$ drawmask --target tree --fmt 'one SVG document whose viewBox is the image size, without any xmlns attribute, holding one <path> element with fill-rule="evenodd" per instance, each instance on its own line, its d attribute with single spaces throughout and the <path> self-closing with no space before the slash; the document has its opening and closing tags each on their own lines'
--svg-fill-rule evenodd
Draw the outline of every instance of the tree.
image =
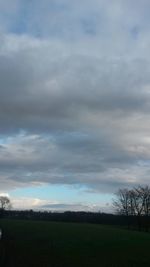
<svg viewBox="0 0 150 267">
<path fill-rule="evenodd" d="M 145 218 L 145 229 L 148 230 L 148 224 L 150 213 L 150 188 L 148 185 L 144 186 L 140 186 L 135 187 L 132 189 L 119 189 L 117 193 L 116 192 L 116 197 L 113 203 L 118 213 L 122 215 L 126 215 L 128 218 L 128 227 L 129 225 L 129 219 L 133 216 L 137 218 L 137 221 L 139 230 L 141 230 L 141 223 Z"/>
<path fill-rule="evenodd" d="M 139 201 L 137 201 L 137 205 L 136 206 L 138 218 L 139 228 L 141 228 L 141 218 L 142 216 L 142 220 L 144 216 L 145 226 L 145 230 L 148 231 L 149 225 L 150 208 L 150 187 L 148 186 L 144 186 L 146 187 L 139 186 L 136 190 L 137 193 L 139 197 Z M 140 205 L 139 203 L 140 201 Z"/>
<path fill-rule="evenodd" d="M 4 211 L 6 209 L 10 209 L 11 208 L 11 204 L 10 199 L 6 196 L 0 196 L 0 210 Z"/>
<path fill-rule="evenodd" d="M 129 190 L 125 188 L 123 189 L 119 189 L 117 193 L 115 194 L 116 196 L 114 200 L 113 199 L 113 204 L 115 207 L 118 214 L 124 215 L 128 216 L 129 214 L 129 199 L 130 201 L 129 194 Z"/>
<path fill-rule="evenodd" d="M 143 215 L 148 216 L 150 215 L 150 187 L 146 186 L 144 187 L 140 186 L 139 189 L 142 200 L 143 209 L 142 210 Z"/>
</svg>

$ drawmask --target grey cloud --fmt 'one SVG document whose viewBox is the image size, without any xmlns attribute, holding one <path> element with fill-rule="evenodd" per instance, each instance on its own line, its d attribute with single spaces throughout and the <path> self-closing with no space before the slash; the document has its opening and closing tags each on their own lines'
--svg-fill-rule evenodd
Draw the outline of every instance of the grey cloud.
<svg viewBox="0 0 150 267">
<path fill-rule="evenodd" d="M 137 153 L 133 155 L 129 152 L 124 155 L 125 151 L 117 151 L 117 146 L 108 150 L 105 142 L 103 146 L 103 153 L 97 149 L 95 156 L 94 150 L 87 152 L 84 148 L 84 141 L 82 145 L 81 139 L 76 145 L 80 147 L 72 150 L 71 145 L 67 147 L 57 144 L 56 140 L 45 140 L 44 138 L 25 136 L 20 137 L 17 135 L 15 139 L 12 140 L 1 154 L 0 162 L 1 170 L 1 177 L 5 177 L 3 180 L 11 185 L 22 186 L 31 185 L 35 183 L 65 184 L 68 185 L 83 185 L 96 191 L 105 192 L 111 192 L 116 190 L 116 188 L 126 185 L 131 185 L 142 182 L 143 183 L 147 182 L 149 178 L 148 171 L 149 166 L 145 166 L 145 160 L 149 158 L 148 154 L 143 163 L 138 161 L 144 157 Z M 72 138 L 72 143 L 74 143 L 74 138 Z M 83 145 L 83 149 L 79 148 Z M 119 154 L 122 160 L 120 161 Z"/>
<path fill-rule="evenodd" d="M 147 60 L 116 61 L 112 60 L 98 59 L 96 57 L 82 56 L 77 56 L 74 54 L 67 56 L 61 58 L 61 51 L 59 52 L 60 58 L 56 55 L 51 54 L 51 50 L 47 56 L 48 46 L 45 52 L 45 45 L 37 48 L 31 53 L 29 50 L 14 52 L 11 56 L 3 55 L 0 70 L 1 83 L 0 100 L 0 107 L 1 129 L 5 131 L 21 128 L 28 130 L 38 129 L 42 131 L 54 129 L 58 130 L 73 129 L 82 125 L 84 116 L 89 112 L 98 114 L 100 119 L 108 113 L 113 113 L 118 112 L 124 116 L 130 112 L 149 112 L 149 92 L 144 89 L 149 83 L 149 65 Z M 143 74 L 142 69 L 146 69 Z M 8 98 L 9 94 L 11 94 L 11 98 Z"/>
<path fill-rule="evenodd" d="M 73 185 L 77 184 L 86 186 L 88 190 L 111 191 L 118 187 L 128 184 L 144 183 L 148 181 L 148 164 L 150 157 L 149 123 L 150 101 L 150 68 L 149 49 L 150 37 L 146 26 L 150 24 L 147 12 L 149 5 L 148 1 L 143 1 L 141 6 L 140 1 L 132 1 L 123 2 L 118 0 L 114 6 L 103 1 L 94 0 L 91 6 L 91 1 L 77 1 L 72 3 L 68 0 L 51 2 L 45 0 L 44 4 L 39 1 L 31 1 L 30 10 L 21 1 L 15 1 L 14 10 L 9 0 L 9 8 L 0 1 L 0 7 L 9 15 L 11 21 L 16 15 L 18 22 L 18 26 L 20 21 L 16 14 L 20 10 L 27 8 L 26 17 L 22 17 L 26 22 L 20 31 L 16 27 L 17 23 L 12 25 L 12 31 L 10 23 L 0 16 L 0 21 L 3 29 L 0 38 L 1 42 L 0 53 L 0 124 L 1 131 L 0 146 L 0 169 L 1 185 L 8 187 L 21 186 L 37 183 L 45 183 Z M 32 19 L 31 13 L 35 6 Z M 24 133 L 20 134 L 23 129 Z"/>
</svg>

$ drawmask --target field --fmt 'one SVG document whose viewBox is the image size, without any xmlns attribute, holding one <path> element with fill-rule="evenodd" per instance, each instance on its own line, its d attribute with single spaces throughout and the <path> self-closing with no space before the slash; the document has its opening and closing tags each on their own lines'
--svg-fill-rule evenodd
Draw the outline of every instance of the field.
<svg viewBox="0 0 150 267">
<path fill-rule="evenodd" d="M 5 239 L 0 241 L 0 266 L 3 267 L 48 267 L 124 267 L 138 267 L 150 266 L 150 234 L 124 230 L 107 226 L 85 224 L 63 223 L 45 222 L 33 221 L 1 220 L 0 225 L 5 231 Z"/>
</svg>

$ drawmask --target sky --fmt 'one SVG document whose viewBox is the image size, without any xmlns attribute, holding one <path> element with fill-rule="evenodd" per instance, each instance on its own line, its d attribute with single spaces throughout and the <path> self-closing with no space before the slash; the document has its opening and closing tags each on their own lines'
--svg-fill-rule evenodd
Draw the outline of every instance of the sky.
<svg viewBox="0 0 150 267">
<path fill-rule="evenodd" d="M 0 0 L 0 194 L 9 196 L 15 209 L 70 210 L 111 211 L 113 194 L 120 188 L 149 184 L 150 180 L 150 37 L 150 0 L 71 0 Z"/>
</svg>

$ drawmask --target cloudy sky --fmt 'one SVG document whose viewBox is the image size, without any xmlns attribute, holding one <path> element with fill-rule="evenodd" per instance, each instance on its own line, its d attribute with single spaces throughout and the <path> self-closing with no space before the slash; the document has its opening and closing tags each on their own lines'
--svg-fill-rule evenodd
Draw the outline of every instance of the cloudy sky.
<svg viewBox="0 0 150 267">
<path fill-rule="evenodd" d="M 113 195 L 117 188 L 149 183 L 150 179 L 150 22 L 150 0 L 144 0 L 42 0 L 0 0 L 0 193 L 9 195 L 13 203 L 14 208 L 26 208 L 86 210 L 110 210 Z"/>
</svg>

